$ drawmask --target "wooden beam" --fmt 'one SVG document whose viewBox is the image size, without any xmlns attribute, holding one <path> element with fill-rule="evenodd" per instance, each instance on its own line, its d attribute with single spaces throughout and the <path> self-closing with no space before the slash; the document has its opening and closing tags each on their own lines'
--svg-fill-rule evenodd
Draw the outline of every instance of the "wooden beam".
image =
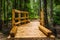
<svg viewBox="0 0 60 40">
<path fill-rule="evenodd" d="M 20 13 L 29 13 L 26 11 L 15 10 L 15 12 Z"/>
<path fill-rule="evenodd" d="M 17 22 L 13 23 L 16 25 L 22 23 L 19 21 Z"/>
<path fill-rule="evenodd" d="M 40 25 L 39 28 L 45 35 L 49 36 L 53 34 L 52 31 L 51 31 L 43 26 Z"/>
<path fill-rule="evenodd" d="M 40 15 L 40 25 L 44 26 L 44 12 L 42 8 Z"/>
<path fill-rule="evenodd" d="M 12 9 L 12 28 L 14 26 L 15 20 L 14 21 L 15 15 L 15 11 L 16 10 Z"/>
<path fill-rule="evenodd" d="M 54 35 L 50 35 L 50 38 L 54 38 L 55 40 L 55 36 Z"/>
<path fill-rule="evenodd" d="M 15 26 L 11 29 L 10 34 L 11 35 L 9 36 L 14 37 L 17 32 L 17 26 Z"/>
</svg>

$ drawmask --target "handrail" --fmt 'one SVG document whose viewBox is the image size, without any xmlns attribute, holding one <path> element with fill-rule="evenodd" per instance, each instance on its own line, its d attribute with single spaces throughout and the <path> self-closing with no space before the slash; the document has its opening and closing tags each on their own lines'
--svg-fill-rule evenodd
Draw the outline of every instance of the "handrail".
<svg viewBox="0 0 60 40">
<path fill-rule="evenodd" d="M 21 11 L 14 9 L 12 9 L 16 11 L 14 12 L 21 13 L 29 13 L 26 11 Z"/>
</svg>

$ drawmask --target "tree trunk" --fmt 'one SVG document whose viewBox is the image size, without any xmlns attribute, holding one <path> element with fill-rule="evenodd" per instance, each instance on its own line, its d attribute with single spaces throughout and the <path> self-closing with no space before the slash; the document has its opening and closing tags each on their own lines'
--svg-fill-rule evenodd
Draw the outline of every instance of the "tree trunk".
<svg viewBox="0 0 60 40">
<path fill-rule="evenodd" d="M 48 23 L 47 12 L 47 0 L 43 0 L 44 6 L 43 5 L 44 10 L 43 8 L 44 12 L 44 22 L 45 26 L 44 24 L 45 27 L 49 27 Z"/>
<path fill-rule="evenodd" d="M 55 36 L 57 36 L 57 34 L 56 30 L 53 26 L 53 0 L 50 0 L 50 27 Z"/>
<path fill-rule="evenodd" d="M 1 18 L 2 14 L 2 0 L 0 0 L 0 30 L 2 30 L 2 16 Z"/>
<path fill-rule="evenodd" d="M 50 6 L 50 12 L 51 18 L 50 16 L 51 22 L 51 27 L 53 27 L 53 0 L 51 0 L 50 3 L 51 3 Z"/>
<path fill-rule="evenodd" d="M 41 0 L 39 0 L 40 4 L 39 2 L 39 8 L 38 13 L 39 19 L 40 19 L 41 7 Z"/>
</svg>

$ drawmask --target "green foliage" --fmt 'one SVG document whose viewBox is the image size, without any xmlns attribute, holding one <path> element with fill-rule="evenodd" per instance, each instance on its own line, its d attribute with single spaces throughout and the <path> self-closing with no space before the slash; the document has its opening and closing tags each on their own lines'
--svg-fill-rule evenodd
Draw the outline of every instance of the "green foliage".
<svg viewBox="0 0 60 40">
<path fill-rule="evenodd" d="M 60 25 L 60 5 L 56 5 L 54 9 L 55 14 L 54 17 L 54 23 Z"/>
<path fill-rule="evenodd" d="M 60 5 L 60 0 L 54 0 L 54 1 L 56 5 Z"/>
<path fill-rule="evenodd" d="M 56 12 L 60 12 L 60 5 L 56 5 L 58 6 L 55 6 L 54 11 Z"/>
<path fill-rule="evenodd" d="M 38 14 L 39 6 L 39 0 L 30 0 L 30 2 L 26 4 L 29 12 L 30 12 L 30 17 L 31 19 L 36 18 L 38 18 Z"/>
<path fill-rule="evenodd" d="M 12 10 L 12 1 L 10 1 L 2 0 L 2 5 L 1 3 L 2 7 L 2 17 L 1 15 L 2 20 L 11 20 L 11 16 Z"/>
</svg>

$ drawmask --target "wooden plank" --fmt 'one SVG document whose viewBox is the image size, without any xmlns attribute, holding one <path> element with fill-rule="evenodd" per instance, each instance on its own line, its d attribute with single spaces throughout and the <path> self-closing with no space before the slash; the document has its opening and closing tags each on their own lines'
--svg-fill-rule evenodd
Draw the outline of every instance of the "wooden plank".
<svg viewBox="0 0 60 40">
<path fill-rule="evenodd" d="M 55 36 L 54 35 L 50 35 L 50 38 L 55 40 Z"/>
<path fill-rule="evenodd" d="M 15 20 L 20 20 L 20 18 L 15 18 Z"/>
<path fill-rule="evenodd" d="M 30 17 L 22 17 L 19 19 L 25 19 Z"/>
<path fill-rule="evenodd" d="M 15 10 L 15 12 L 20 13 L 29 13 L 26 11 Z"/>
<path fill-rule="evenodd" d="M 19 21 L 14 23 L 16 24 L 15 25 L 22 23 Z"/>
<path fill-rule="evenodd" d="M 26 19 L 26 17 L 21 17 L 21 19 Z"/>
<path fill-rule="evenodd" d="M 17 32 L 17 26 L 15 26 L 11 29 L 10 34 L 11 35 L 9 36 L 14 37 Z"/>
<path fill-rule="evenodd" d="M 39 28 L 44 34 L 48 36 L 52 35 L 52 31 L 51 31 L 43 26 L 40 25 Z"/>
<path fill-rule="evenodd" d="M 37 38 L 43 37 L 47 37 L 43 32 L 38 29 L 39 24 L 40 26 L 39 22 L 30 22 L 30 23 L 23 25 L 19 27 L 18 28 L 17 34 L 16 34 L 15 38 L 34 38 L 37 37 L 35 38 L 39 37 Z"/>
<path fill-rule="evenodd" d="M 20 13 L 22 13 L 18 10 L 15 10 L 15 12 Z"/>
<path fill-rule="evenodd" d="M 21 13 L 26 13 L 27 14 L 29 12 L 25 11 L 21 11 Z"/>
<path fill-rule="evenodd" d="M 50 35 L 50 38 L 55 38 L 55 36 L 54 35 Z"/>
</svg>

